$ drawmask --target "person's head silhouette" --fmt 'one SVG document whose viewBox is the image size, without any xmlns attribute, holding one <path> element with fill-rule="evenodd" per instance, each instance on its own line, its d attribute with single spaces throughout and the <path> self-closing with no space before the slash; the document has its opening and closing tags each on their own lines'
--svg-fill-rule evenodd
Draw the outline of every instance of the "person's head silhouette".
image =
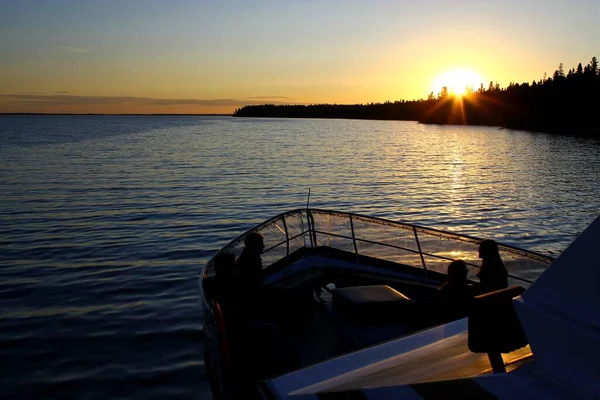
<svg viewBox="0 0 600 400">
<path fill-rule="evenodd" d="M 499 249 L 497 244 L 494 240 L 486 239 L 481 242 L 479 248 L 479 257 L 484 260 L 491 260 L 500 259 Z"/>
<path fill-rule="evenodd" d="M 245 238 L 244 243 L 246 251 L 253 255 L 259 255 L 263 252 L 264 248 L 264 235 L 258 232 L 250 232 Z"/>
<path fill-rule="evenodd" d="M 455 260 L 451 262 L 448 266 L 447 273 L 449 281 L 458 283 L 461 282 L 466 282 L 467 275 L 468 271 L 466 261 L 458 259 L 460 260 Z"/>
</svg>

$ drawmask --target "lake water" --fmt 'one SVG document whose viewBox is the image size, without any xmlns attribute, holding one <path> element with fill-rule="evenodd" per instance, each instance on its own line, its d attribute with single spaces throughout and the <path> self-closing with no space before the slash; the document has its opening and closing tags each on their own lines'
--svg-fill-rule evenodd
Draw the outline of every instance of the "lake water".
<svg viewBox="0 0 600 400">
<path fill-rule="evenodd" d="M 305 206 L 309 187 L 312 207 L 330 208 L 399 220 L 486 238 L 557 256 L 600 212 L 600 141 L 590 139 L 478 127 L 427 126 L 412 122 L 378 121 L 239 119 L 223 117 L 0 116 L 0 348 L 2 397 L 103 399 L 112 398 L 210 398 L 202 356 L 202 317 L 198 280 L 202 264 L 220 247 L 244 230 L 282 211 Z"/>
</svg>

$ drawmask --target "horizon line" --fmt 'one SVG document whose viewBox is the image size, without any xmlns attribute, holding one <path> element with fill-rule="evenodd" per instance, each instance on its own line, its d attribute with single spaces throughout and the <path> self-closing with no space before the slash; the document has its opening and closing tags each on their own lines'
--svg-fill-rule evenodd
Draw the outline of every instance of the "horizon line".
<svg viewBox="0 0 600 400">
<path fill-rule="evenodd" d="M 72 113 L 32 112 L 0 112 L 0 115 L 74 115 L 87 116 L 91 115 L 110 116 L 233 116 L 233 113 Z"/>
</svg>

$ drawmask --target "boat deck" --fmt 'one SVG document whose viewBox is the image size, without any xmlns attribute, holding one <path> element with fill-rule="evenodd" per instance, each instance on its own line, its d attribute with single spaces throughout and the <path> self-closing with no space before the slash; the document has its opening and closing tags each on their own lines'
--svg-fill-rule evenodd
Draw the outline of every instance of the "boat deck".
<svg viewBox="0 0 600 400">
<path fill-rule="evenodd" d="M 335 379 L 327 381 L 304 388 L 292 393 L 298 394 L 328 391 L 340 391 L 393 386 L 436 381 L 467 378 L 491 374 L 492 371 L 489 360 L 486 354 L 473 353 L 467 347 L 467 333 L 465 332 L 424 347 L 416 351 L 412 351 L 346 374 Z M 525 362 L 533 360 L 530 346 L 523 348 L 508 354 L 504 354 L 503 358 L 508 372 Z"/>
<path fill-rule="evenodd" d="M 468 349 L 467 318 L 456 321 L 335 358 L 308 368 L 272 379 L 267 384 L 273 392 L 295 395 L 329 392 L 338 392 L 407 385 L 418 383 L 470 378 L 491 375 L 492 371 L 487 355 L 473 353 Z M 533 361 L 531 350 L 528 345 L 516 351 L 502 355 L 508 373 L 522 365 Z"/>
<path fill-rule="evenodd" d="M 270 287 L 277 289 L 274 293 L 283 293 L 283 297 L 270 299 L 267 303 L 267 307 L 273 307 L 276 311 L 270 312 L 271 322 L 279 328 L 277 339 L 271 342 L 271 354 L 286 354 L 278 359 L 279 368 L 270 368 L 272 376 L 308 367 L 314 364 L 407 335 L 441 323 L 435 300 L 437 289 L 441 282 L 424 282 L 401 276 L 389 276 L 384 279 L 380 273 L 369 274 L 368 265 L 361 265 L 361 270 L 353 274 L 349 272 L 349 267 L 343 259 L 314 256 L 303 259 L 297 265 L 299 273 L 286 275 L 283 279 L 270 279 Z M 388 285 L 414 300 L 416 312 L 411 317 L 386 310 L 375 310 L 373 318 L 358 317 L 350 312 L 345 312 L 334 306 L 333 295 L 335 288 L 376 285 Z M 296 302 L 291 309 L 285 305 L 286 301 L 292 299 Z M 294 271 L 294 267 L 288 267 L 286 272 Z M 294 291 L 292 295 L 284 295 L 290 291 Z"/>
</svg>

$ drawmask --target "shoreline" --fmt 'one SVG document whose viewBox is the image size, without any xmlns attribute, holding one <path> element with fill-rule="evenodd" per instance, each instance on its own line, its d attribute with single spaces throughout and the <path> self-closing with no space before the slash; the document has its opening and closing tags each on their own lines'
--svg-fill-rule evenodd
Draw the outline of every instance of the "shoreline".
<svg viewBox="0 0 600 400">
<path fill-rule="evenodd" d="M 124 113 L 120 114 L 116 113 L 0 113 L 0 116 L 215 116 L 230 117 L 234 114 L 215 114 L 217 113 L 210 114 L 168 113 L 141 113 L 137 114 L 133 113 Z"/>
</svg>

